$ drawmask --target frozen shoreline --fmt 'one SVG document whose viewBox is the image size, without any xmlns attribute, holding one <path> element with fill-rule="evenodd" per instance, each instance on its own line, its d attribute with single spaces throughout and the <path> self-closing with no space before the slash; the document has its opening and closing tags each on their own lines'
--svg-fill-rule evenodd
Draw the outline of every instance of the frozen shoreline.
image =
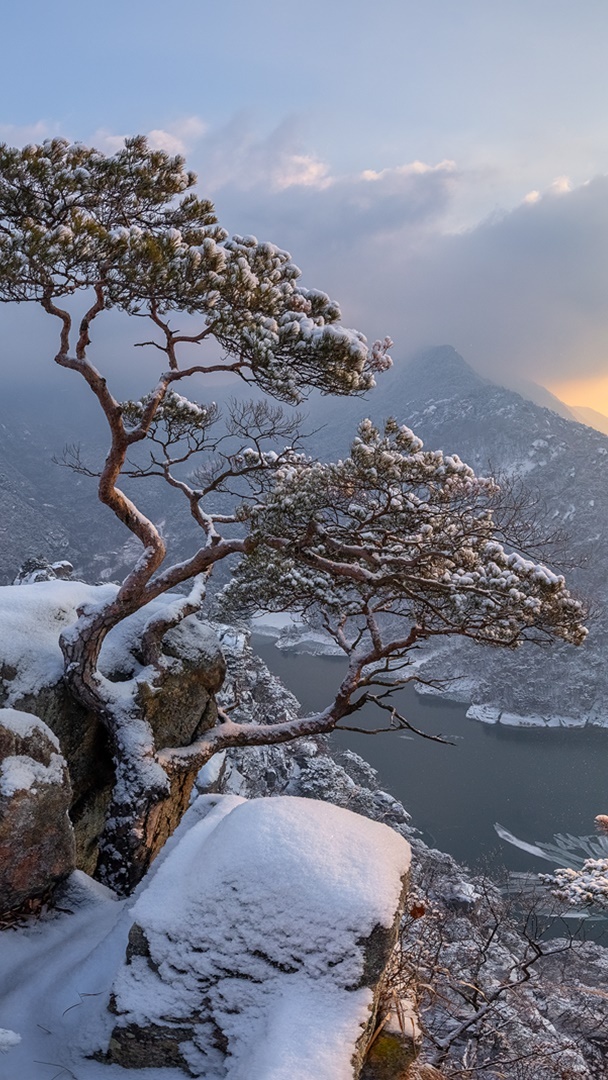
<svg viewBox="0 0 608 1080">
<path fill-rule="evenodd" d="M 587 727 L 608 728 L 608 714 L 597 713 L 584 717 L 574 717 L 562 714 L 540 713 L 521 714 L 487 703 L 470 703 L 479 684 L 469 677 L 458 680 L 458 686 L 453 689 L 441 690 L 421 684 L 414 689 L 422 697 L 433 696 L 464 707 L 468 719 L 491 725 L 540 729 L 581 729 Z M 327 633 L 310 628 L 290 612 L 258 615 L 251 620 L 252 634 L 274 641 L 275 647 L 282 652 L 304 655 L 336 657 L 344 654 Z M 419 666 L 414 662 L 412 667 Z"/>
<path fill-rule="evenodd" d="M 519 727 L 555 729 L 569 729 L 591 727 L 597 727 L 604 728 L 608 727 L 608 716 L 573 717 L 556 714 L 540 714 L 522 715 L 502 710 L 495 706 L 483 704 L 471 704 L 466 713 L 467 718 L 491 725 L 499 724 L 506 727 Z"/>
</svg>

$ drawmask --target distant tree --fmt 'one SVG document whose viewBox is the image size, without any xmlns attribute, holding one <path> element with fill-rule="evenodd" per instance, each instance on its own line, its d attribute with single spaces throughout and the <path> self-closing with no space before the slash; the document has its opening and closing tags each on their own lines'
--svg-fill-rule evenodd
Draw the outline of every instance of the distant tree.
<svg viewBox="0 0 608 1080">
<path fill-rule="evenodd" d="M 515 552 L 494 514 L 499 495 L 495 482 L 477 477 L 458 458 L 424 450 L 412 432 L 390 420 L 383 434 L 364 421 L 347 460 L 328 465 L 311 459 L 298 449 L 292 420 L 268 399 L 297 406 L 312 390 L 341 395 L 361 394 L 374 386 L 374 375 L 390 366 L 388 339 L 369 348 L 362 334 L 342 327 L 339 307 L 323 293 L 301 287 L 299 271 L 287 253 L 251 237 L 229 237 L 217 223 L 211 203 L 192 192 L 196 179 L 180 159 L 152 149 L 138 136 L 112 157 L 59 138 L 20 150 L 0 147 L 0 300 L 38 304 L 57 322 L 59 343 L 54 362 L 84 378 L 105 416 L 111 443 L 98 477 L 98 496 L 141 543 L 141 554 L 111 601 L 81 611 L 75 626 L 61 637 L 66 683 L 77 700 L 97 714 L 110 735 L 117 781 L 102 846 L 100 874 L 109 883 L 125 892 L 137 881 L 151 858 L 150 821 L 174 784 L 191 785 L 197 769 L 219 749 L 279 742 L 331 730 L 370 700 L 389 711 L 392 725 L 406 724 L 389 702 L 392 691 L 412 677 L 407 658 L 413 646 L 435 635 L 463 635 L 491 645 L 514 647 L 524 640 L 560 638 L 578 645 L 585 636 L 582 607 L 569 593 L 562 577 Z M 236 554 L 240 559 L 225 602 L 242 610 L 287 608 L 320 617 L 349 660 L 334 699 L 319 713 L 271 725 L 240 725 L 221 712 L 217 725 L 188 747 L 156 747 L 146 712 L 151 690 L 161 691 L 168 662 L 161 649 L 163 634 L 202 606 L 207 578 L 216 563 Z M 158 362 L 155 386 L 138 401 L 120 402 L 89 357 L 92 329 L 100 315 L 111 308 L 147 322 L 155 338 L 145 343 Z M 200 545 L 184 561 L 170 562 L 160 530 L 118 486 L 123 474 L 158 475 L 183 494 L 187 508 L 202 532 Z M 100 649 L 111 628 L 165 594 L 167 606 L 148 620 L 141 643 L 144 670 L 129 682 L 114 683 L 99 670 Z M 219 372 L 256 387 L 266 399 L 232 406 L 222 428 L 215 407 L 178 394 L 190 378 Z M 234 511 L 219 513 L 214 499 L 223 491 L 239 497 Z M 151 451 L 145 462 L 133 465 L 128 456 L 142 443 Z M 184 480 L 184 464 L 196 455 L 203 457 L 193 476 Z M 187 333 L 173 327 L 174 313 L 189 317 Z M 82 295 L 83 309 L 77 321 L 73 315 L 75 295 Z M 174 590 L 186 584 L 190 592 L 176 599 Z M 76 455 L 73 467 L 88 471 Z"/>
</svg>

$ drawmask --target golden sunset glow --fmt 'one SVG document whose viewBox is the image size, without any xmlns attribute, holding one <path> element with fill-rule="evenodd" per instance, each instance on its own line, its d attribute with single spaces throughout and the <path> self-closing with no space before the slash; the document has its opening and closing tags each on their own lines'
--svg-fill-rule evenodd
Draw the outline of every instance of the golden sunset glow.
<svg viewBox="0 0 608 1080">
<path fill-rule="evenodd" d="M 597 377 L 566 380 L 558 383 L 551 383 L 547 388 L 566 404 L 572 406 L 586 406 L 604 414 L 608 416 L 608 374 Z"/>
</svg>

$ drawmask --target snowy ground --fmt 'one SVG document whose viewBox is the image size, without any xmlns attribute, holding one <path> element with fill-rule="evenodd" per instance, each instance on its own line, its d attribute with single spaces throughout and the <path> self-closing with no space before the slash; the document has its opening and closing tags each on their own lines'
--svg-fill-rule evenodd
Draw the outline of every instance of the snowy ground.
<svg viewBox="0 0 608 1080">
<path fill-rule="evenodd" d="M 226 1034 L 230 1051 L 226 1061 L 212 1049 L 212 1080 L 347 1080 L 352 1075 L 351 1054 L 370 1016 L 372 990 L 358 983 L 364 969 L 361 943 L 377 925 L 392 927 L 409 862 L 409 845 L 393 829 L 332 805 L 309 799 L 289 798 L 245 800 L 234 795 L 199 796 L 134 897 L 124 902 L 80 872 L 74 873 L 59 903 L 61 910 L 21 929 L 4 931 L 1 936 L 0 999 L 0 1080 L 114 1080 L 136 1076 L 138 1080 L 183 1080 L 183 1071 L 158 1067 L 133 1071 L 91 1060 L 88 1054 L 106 1050 L 117 1019 L 106 1010 L 111 990 L 115 994 L 123 1024 L 163 1024 L 165 1015 L 190 1019 L 201 1014 L 201 993 L 214 1002 L 214 1020 Z M 140 955 L 123 965 L 129 930 L 134 920 L 143 928 L 151 947 L 153 968 Z M 185 1043 L 185 1055 L 196 1075 L 209 1077 L 207 1052 Z"/>
<path fill-rule="evenodd" d="M 128 905 L 77 871 L 62 902 L 66 910 L 29 925 L 27 929 L 3 931 L 1 940 L 2 958 L 0 969 L 0 1026 L 20 1036 L 20 1041 L 4 1039 L 4 1049 L 0 1056 L 0 1080 L 105 1080 L 113 1080 L 134 1075 L 122 1069 L 87 1060 L 84 1055 L 103 1033 L 109 1035 L 113 1020 L 106 1011 L 109 992 L 116 969 L 124 955 L 131 918 Z M 137 1080 L 183 1080 L 183 1073 L 177 1070 L 155 1069 L 139 1071 Z M 0 1031 L 0 1050 L 3 1043 Z"/>
</svg>

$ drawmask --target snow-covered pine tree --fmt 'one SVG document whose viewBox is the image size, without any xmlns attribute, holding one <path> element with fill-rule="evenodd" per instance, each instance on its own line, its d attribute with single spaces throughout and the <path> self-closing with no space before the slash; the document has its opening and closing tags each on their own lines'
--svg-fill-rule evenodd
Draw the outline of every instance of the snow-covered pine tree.
<svg viewBox="0 0 608 1080">
<path fill-rule="evenodd" d="M 411 677 L 407 655 L 415 644 L 436 634 L 461 634 L 492 645 L 514 647 L 525 639 L 583 641 L 583 608 L 569 593 L 562 577 L 511 549 L 492 512 L 499 494 L 493 481 L 478 478 L 458 458 L 427 451 L 409 430 L 390 420 L 383 434 L 364 422 L 345 461 L 324 465 L 295 450 L 292 426 L 268 400 L 298 405 L 312 389 L 345 396 L 370 390 L 376 374 L 390 365 L 388 338 L 369 347 L 361 333 L 342 327 L 339 307 L 323 293 L 300 286 L 300 272 L 286 252 L 249 236 L 229 238 L 216 219 L 212 204 L 194 193 L 196 178 L 180 158 L 150 149 L 140 136 L 112 156 L 58 138 L 22 150 L 0 147 L 0 300 L 40 305 L 58 325 L 56 363 L 85 379 L 107 422 L 109 449 L 98 475 L 98 496 L 141 543 L 141 555 L 111 600 L 83 612 L 62 641 L 66 682 L 75 697 L 98 715 L 108 731 L 115 759 L 116 785 L 102 846 L 100 875 L 118 890 L 129 891 L 151 861 L 150 823 L 174 783 L 189 785 L 199 767 L 221 748 L 277 742 L 331 730 L 370 699 L 391 713 L 391 724 L 406 723 L 389 704 L 391 691 Z M 235 554 L 241 558 L 226 601 L 241 608 L 289 609 L 318 614 L 348 656 L 348 669 L 332 701 L 320 713 L 265 726 L 239 725 L 221 712 L 217 725 L 188 747 L 157 746 L 145 711 L 151 692 L 161 692 L 167 660 L 160 647 L 164 633 L 202 606 L 207 577 L 217 563 Z M 136 402 L 120 402 L 88 356 L 94 324 L 110 308 L 148 322 L 152 388 Z M 183 493 L 186 506 L 201 529 L 201 543 L 186 560 L 171 562 L 159 529 L 118 486 L 123 473 L 158 474 Z M 129 682 L 114 683 L 99 671 L 100 648 L 111 628 L 163 595 L 167 606 L 148 620 L 140 645 L 145 667 Z M 233 443 L 224 445 L 212 406 L 191 401 L 185 389 L 190 378 L 219 372 L 255 386 L 268 401 L 233 407 L 227 423 Z M 235 512 L 215 514 L 210 498 L 223 489 L 241 496 Z M 127 456 L 138 445 L 150 446 L 149 463 L 133 469 Z M 187 481 L 177 466 L 198 453 L 206 459 Z M 174 313 L 189 316 L 189 333 L 174 329 Z M 77 295 L 84 301 L 79 320 L 72 315 Z M 290 441 L 286 450 L 273 448 L 282 434 Z M 188 594 L 176 598 L 174 589 L 188 585 Z"/>
</svg>

